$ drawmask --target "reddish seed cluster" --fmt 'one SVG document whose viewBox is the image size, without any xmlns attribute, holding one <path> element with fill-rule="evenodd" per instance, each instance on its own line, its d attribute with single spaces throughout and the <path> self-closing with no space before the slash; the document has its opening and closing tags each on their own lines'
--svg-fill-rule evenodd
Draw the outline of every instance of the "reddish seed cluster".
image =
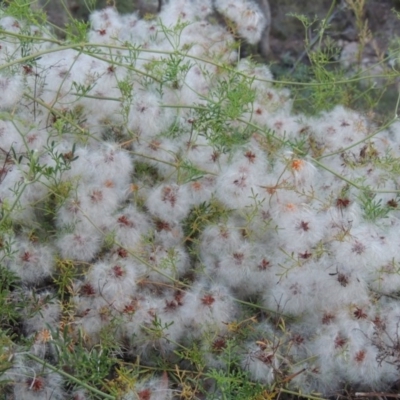
<svg viewBox="0 0 400 400">
<path fill-rule="evenodd" d="M 37 134 L 30 134 L 29 136 L 28 134 L 26 138 L 28 143 L 31 144 L 35 142 L 37 140 L 38 136 Z"/>
<path fill-rule="evenodd" d="M 81 203 L 79 200 L 75 199 L 68 203 L 67 208 L 68 211 L 73 214 L 77 214 L 78 213 L 80 209 Z"/>
<path fill-rule="evenodd" d="M 328 136 L 329 135 L 334 135 L 336 133 L 336 129 L 332 126 L 329 126 L 327 129 Z"/>
<path fill-rule="evenodd" d="M 356 353 L 354 358 L 357 363 L 362 363 L 365 359 L 366 355 L 366 351 L 365 350 L 361 350 Z"/>
<path fill-rule="evenodd" d="M 350 125 L 347 121 L 343 120 L 342 119 L 341 126 L 342 127 L 346 127 L 350 126 Z"/>
<path fill-rule="evenodd" d="M 174 189 L 168 186 L 166 187 L 164 187 L 162 191 L 162 201 L 164 202 L 168 202 L 173 208 L 175 205 L 177 200 L 176 193 Z"/>
<path fill-rule="evenodd" d="M 245 153 L 245 157 L 248 159 L 250 163 L 254 163 L 256 158 L 256 157 L 255 153 L 251 152 L 252 151 L 248 151 Z"/>
<path fill-rule="evenodd" d="M 104 162 L 108 164 L 109 163 L 111 163 L 115 161 L 115 153 L 112 149 L 111 151 L 105 153 L 104 156 Z"/>
<path fill-rule="evenodd" d="M 138 397 L 139 400 L 150 400 L 152 394 L 150 389 L 144 389 L 137 393 Z"/>
<path fill-rule="evenodd" d="M 180 307 L 181 306 L 183 305 L 183 299 L 185 295 L 185 293 L 180 290 L 178 290 L 175 292 L 174 299 Z"/>
<path fill-rule="evenodd" d="M 173 311 L 177 309 L 179 305 L 175 300 L 165 300 L 166 307 L 165 305 L 164 310 L 166 311 Z"/>
<path fill-rule="evenodd" d="M 211 295 L 210 294 L 203 296 L 203 298 L 201 300 L 202 304 L 207 306 L 211 306 L 215 301 L 215 298 Z"/>
<path fill-rule="evenodd" d="M 84 296 L 94 296 L 96 293 L 96 291 L 93 286 L 89 283 L 85 283 L 80 289 L 80 293 Z"/>
<path fill-rule="evenodd" d="M 85 244 L 85 240 L 84 239 L 81 235 L 77 234 L 76 233 L 73 237 L 74 242 L 78 245 L 81 246 L 83 246 Z"/>
<path fill-rule="evenodd" d="M 128 253 L 127 250 L 121 247 L 119 247 L 117 251 L 118 256 L 122 258 L 126 258 L 128 257 Z"/>
<path fill-rule="evenodd" d="M 335 348 L 342 348 L 346 345 L 347 341 L 347 339 L 339 335 L 337 336 L 336 336 L 334 344 L 335 346 Z"/>
<path fill-rule="evenodd" d="M 112 269 L 112 275 L 117 278 L 123 277 L 126 273 L 124 269 L 120 266 L 119 265 L 115 265 Z"/>
<path fill-rule="evenodd" d="M 243 253 L 235 252 L 234 254 L 233 252 L 233 257 L 235 261 L 236 264 L 241 265 L 244 259 L 244 255 Z"/>
<path fill-rule="evenodd" d="M 95 191 L 94 189 L 90 195 L 90 198 L 93 203 L 98 203 L 102 201 L 103 199 L 103 194 L 101 190 L 95 189 Z"/>
<path fill-rule="evenodd" d="M 398 202 L 394 199 L 392 199 L 388 201 L 387 202 L 388 207 L 395 208 L 399 207 L 398 206 Z"/>
<path fill-rule="evenodd" d="M 335 317 L 335 315 L 331 313 L 327 312 L 325 313 L 324 314 L 322 320 L 322 324 L 327 325 L 328 325 L 334 321 Z"/>
<path fill-rule="evenodd" d="M 378 316 L 376 316 L 372 321 L 376 328 L 380 330 L 384 330 L 386 327 L 386 325 L 384 321 Z"/>
<path fill-rule="evenodd" d="M 218 338 L 213 342 L 211 347 L 213 352 L 216 353 L 220 353 L 225 349 L 227 344 L 225 339 L 223 338 Z"/>
<path fill-rule="evenodd" d="M 64 161 L 67 162 L 71 162 L 74 157 L 74 155 L 72 151 L 64 153 L 61 154 Z"/>
<path fill-rule="evenodd" d="M 289 288 L 291 292 L 293 295 L 297 295 L 302 293 L 300 286 L 299 287 L 298 283 L 293 283 L 295 284 L 292 284 Z"/>
<path fill-rule="evenodd" d="M 211 156 L 211 161 L 213 162 L 217 162 L 220 156 L 220 153 L 216 151 L 214 151 Z"/>
<path fill-rule="evenodd" d="M 350 200 L 346 198 L 338 198 L 336 201 L 336 207 L 343 209 L 348 207 L 350 203 Z"/>
<path fill-rule="evenodd" d="M 365 252 L 366 248 L 361 242 L 357 241 L 356 241 L 352 247 L 352 252 L 357 254 L 360 255 Z"/>
<path fill-rule="evenodd" d="M 197 181 L 191 183 L 191 187 L 192 187 L 194 191 L 199 192 L 202 190 L 203 186 L 201 182 Z"/>
<path fill-rule="evenodd" d="M 312 258 L 312 253 L 311 253 L 306 250 L 304 253 L 299 253 L 299 258 L 303 259 L 305 260 L 310 258 L 311 256 Z"/>
<path fill-rule="evenodd" d="M 134 223 L 128 219 L 128 217 L 124 215 L 121 216 L 117 219 L 119 220 L 117 220 L 120 225 L 124 225 L 124 226 L 132 228 L 134 225 Z"/>
<path fill-rule="evenodd" d="M 128 314 L 133 314 L 136 310 L 136 303 L 137 302 L 133 301 L 126 305 L 125 306 L 123 310 L 123 313 Z"/>
<path fill-rule="evenodd" d="M 309 132 L 310 130 L 310 126 L 306 126 L 302 127 L 299 131 L 299 134 L 305 134 Z"/>
<path fill-rule="evenodd" d="M 353 314 L 354 315 L 356 319 L 365 319 L 367 318 L 367 314 L 361 309 L 362 308 L 356 307 L 356 309 Z"/>
<path fill-rule="evenodd" d="M 349 278 L 344 274 L 340 273 L 338 273 L 338 277 L 337 279 L 341 286 L 345 287 L 347 286 L 349 282 Z"/>
<path fill-rule="evenodd" d="M 301 221 L 298 227 L 299 230 L 303 230 L 305 232 L 309 231 L 310 227 L 309 226 L 309 222 L 303 221 Z"/>
<path fill-rule="evenodd" d="M 39 392 L 43 390 L 45 387 L 45 382 L 43 378 L 39 376 L 39 377 L 32 378 L 27 380 L 27 385 L 31 391 L 35 392 Z"/>
<path fill-rule="evenodd" d="M 258 269 L 263 271 L 270 267 L 270 262 L 264 258 L 263 258 L 258 266 Z"/>
<path fill-rule="evenodd" d="M 296 345 L 298 346 L 304 343 L 305 341 L 304 337 L 299 334 L 294 334 L 292 338 L 292 342 Z"/>
<path fill-rule="evenodd" d="M 27 65 L 23 65 L 22 67 L 24 71 L 25 76 L 26 75 L 29 75 L 33 73 L 33 70 L 31 66 Z"/>
<path fill-rule="evenodd" d="M 33 254 L 28 251 L 25 251 L 21 256 L 21 261 L 25 262 L 29 262 L 33 261 Z"/>
<path fill-rule="evenodd" d="M 300 159 L 294 159 L 291 164 L 291 168 L 296 171 L 301 171 L 303 169 L 304 165 L 304 161 Z"/>
<path fill-rule="evenodd" d="M 165 231 L 170 232 L 172 229 L 169 223 L 163 220 L 158 219 L 158 220 L 155 221 L 156 229 L 158 232 L 163 231 Z"/>
</svg>

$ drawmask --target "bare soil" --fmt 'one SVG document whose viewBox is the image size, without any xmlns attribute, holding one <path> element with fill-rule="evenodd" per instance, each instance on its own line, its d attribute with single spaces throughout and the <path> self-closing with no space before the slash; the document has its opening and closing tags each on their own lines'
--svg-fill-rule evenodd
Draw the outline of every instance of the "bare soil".
<svg viewBox="0 0 400 400">
<path fill-rule="evenodd" d="M 319 21 L 327 16 L 333 0 L 304 0 L 300 1 L 286 0 L 270 0 L 272 19 L 270 41 L 272 53 L 272 60 L 279 63 L 285 63 L 296 62 L 303 53 L 304 49 L 304 41 L 306 33 L 304 26 L 293 14 L 302 14 L 307 16 L 312 20 L 316 17 Z M 387 52 L 391 40 L 400 34 L 400 20 L 392 10 L 400 11 L 400 0 L 366 0 L 365 13 L 364 17 L 368 22 L 368 26 L 371 32 L 371 41 L 375 41 L 373 46 L 383 54 Z M 330 27 L 326 34 L 340 46 L 347 42 L 356 42 L 359 38 L 359 33 L 357 29 L 355 15 L 346 4 L 346 0 L 337 0 L 333 12 L 333 17 L 330 22 Z M 308 32 L 309 37 L 316 36 L 317 23 Z M 302 61 L 308 62 L 303 56 Z"/>
<path fill-rule="evenodd" d="M 302 14 L 319 21 L 327 16 L 333 2 L 335 2 L 329 30 L 326 34 L 340 45 L 347 42 L 357 41 L 359 35 L 356 24 L 356 19 L 352 11 L 346 5 L 348 0 L 269 0 L 272 15 L 270 41 L 272 53 L 268 61 L 283 64 L 295 63 L 304 52 L 305 27 L 293 14 Z M 374 41 L 374 45 L 383 54 L 387 51 L 390 41 L 395 37 L 400 35 L 400 20 L 392 10 L 400 11 L 400 0 L 365 0 L 365 18 L 371 31 L 371 36 Z M 143 9 L 147 3 L 150 10 L 157 10 L 158 0 L 96 0 L 97 8 L 102 8 L 113 3 L 121 13 L 129 13 L 138 8 Z M 63 18 L 63 9 L 56 5 L 60 2 L 50 2 L 41 0 L 44 4 L 44 9 L 48 12 L 50 20 L 56 25 L 61 26 L 66 22 L 66 14 Z M 89 14 L 85 0 L 65 0 L 69 10 L 74 17 L 87 19 Z M 308 33 L 311 38 L 317 34 L 318 22 L 310 28 Z M 307 62 L 303 55 L 301 62 Z"/>
</svg>

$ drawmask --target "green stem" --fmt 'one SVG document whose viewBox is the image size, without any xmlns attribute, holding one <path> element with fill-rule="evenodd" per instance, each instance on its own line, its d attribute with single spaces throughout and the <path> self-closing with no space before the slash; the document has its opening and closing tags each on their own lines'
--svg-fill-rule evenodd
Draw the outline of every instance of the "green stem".
<svg viewBox="0 0 400 400">
<path fill-rule="evenodd" d="M 127 51 L 128 50 L 138 51 L 144 53 L 181 56 L 188 58 L 215 66 L 228 72 L 232 72 L 245 77 L 249 77 L 245 72 L 241 72 L 229 65 L 217 63 L 207 59 L 190 55 L 186 52 L 176 51 L 165 51 L 113 45 L 100 44 L 85 42 L 76 44 L 60 45 L 60 47 L 43 50 L 25 57 L 17 59 L 1 65 L 0 70 L 5 69 L 11 66 L 29 61 L 49 53 L 70 49 L 79 50 L 93 57 L 108 62 L 112 62 L 110 60 L 90 52 L 90 48 L 101 48 Z M 313 82 L 279 81 L 263 79 L 254 77 L 254 80 L 269 83 L 274 83 L 282 85 L 303 86 L 322 86 L 331 85 L 333 82 Z M 382 77 L 386 78 L 399 77 L 397 72 L 392 74 L 386 74 L 367 76 L 361 76 L 351 79 L 336 80 L 335 85 L 357 82 L 368 79 L 374 79 Z M 112 61 L 113 64 L 123 66 L 133 71 L 150 78 L 160 83 L 158 79 L 142 71 L 136 69 L 128 65 Z M 32 37 L 8 32 L 0 29 L 0 34 L 6 34 L 10 36 L 24 39 L 28 38 L 32 39 Z M 57 44 L 63 43 L 53 39 L 47 40 Z M 46 40 L 43 38 L 38 38 L 38 40 Z M 105 56 L 109 54 L 104 53 Z M 89 50 L 85 50 L 87 47 Z"/>
<path fill-rule="evenodd" d="M 28 185 L 26 182 L 22 187 L 23 188 L 18 188 L 19 191 L 17 196 L 12 206 L 11 207 L 3 217 L 0 221 L 0 226 L 2 226 L 2 225 L 10 215 L 18 203 L 20 198 L 21 198 L 22 194 L 25 190 Z"/>
<path fill-rule="evenodd" d="M 400 90 L 398 90 L 399 92 L 396 103 L 394 113 L 394 117 L 392 121 L 390 122 L 394 122 L 394 121 L 399 119 L 398 112 L 399 107 L 400 103 Z"/>
<path fill-rule="evenodd" d="M 63 376 L 69 380 L 81 386 L 95 394 L 99 395 L 105 399 L 116 400 L 116 397 L 113 396 L 105 393 L 89 385 L 77 378 L 67 373 L 61 369 L 53 366 L 45 361 L 34 355 L 30 353 L 27 353 L 27 356 L 37 362 L 41 364 L 42 366 L 47 368 Z"/>
<path fill-rule="evenodd" d="M 84 135 L 93 138 L 93 139 L 98 141 L 99 139 L 89 134 L 89 131 L 81 127 L 76 123 L 68 118 L 63 114 L 59 111 L 51 106 L 50 106 L 43 101 L 36 97 L 34 97 L 24 92 L 24 96 L 39 104 L 54 114 L 74 127 Z"/>
<path fill-rule="evenodd" d="M 318 160 L 342 153 L 362 143 L 363 143 L 377 135 L 379 133 L 386 129 L 394 122 L 398 119 L 397 114 L 394 119 L 391 120 L 377 130 L 373 133 L 345 148 L 342 148 L 334 152 L 318 157 Z M 400 100 L 400 96 L 398 97 L 396 107 L 396 111 L 398 106 Z"/>
</svg>

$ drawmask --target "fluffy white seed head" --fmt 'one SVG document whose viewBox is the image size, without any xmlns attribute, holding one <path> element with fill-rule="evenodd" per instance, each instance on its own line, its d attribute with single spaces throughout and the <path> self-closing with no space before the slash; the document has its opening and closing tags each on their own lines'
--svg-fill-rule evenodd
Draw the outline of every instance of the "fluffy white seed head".
<svg viewBox="0 0 400 400">
<path fill-rule="evenodd" d="M 236 24 L 238 34 L 252 44 L 256 43 L 261 39 L 261 35 L 267 24 L 267 20 L 259 7 L 255 2 L 247 1 L 236 2 L 231 0 L 216 0 L 215 5 L 216 9 Z"/>
<path fill-rule="evenodd" d="M 188 214 L 190 210 L 190 197 L 186 186 L 173 183 L 169 184 L 163 184 L 151 190 L 146 202 L 146 204 L 151 214 L 157 218 L 173 223 L 182 221 Z"/>
<path fill-rule="evenodd" d="M 102 243 L 102 235 L 95 228 L 87 226 L 79 226 L 71 231 L 60 235 L 56 242 L 56 244 L 63 259 L 69 259 L 79 261 L 91 261 L 99 251 Z"/>
<path fill-rule="evenodd" d="M 11 259 L 7 262 L 8 268 L 18 276 L 24 284 L 30 285 L 43 283 L 48 277 L 49 279 L 54 271 L 55 263 L 55 257 L 53 248 L 48 245 L 32 242 L 23 238 L 22 240 L 18 240 L 18 249 Z"/>
<path fill-rule="evenodd" d="M 2 95 L 0 101 L 0 109 L 4 110 L 8 110 L 14 108 L 22 97 L 23 93 L 23 80 L 21 76 L 17 75 L 11 76 L 0 76 L 0 88 Z"/>
</svg>

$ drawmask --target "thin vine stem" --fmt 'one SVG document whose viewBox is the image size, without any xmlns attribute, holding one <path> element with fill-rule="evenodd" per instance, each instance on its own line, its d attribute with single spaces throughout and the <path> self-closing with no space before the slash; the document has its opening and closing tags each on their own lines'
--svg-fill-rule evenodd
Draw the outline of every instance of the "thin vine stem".
<svg viewBox="0 0 400 400">
<path fill-rule="evenodd" d="M 61 45 L 60 41 L 54 41 L 55 44 L 60 44 L 60 46 L 56 48 L 39 51 L 30 55 L 0 65 L 0 71 L 11 66 L 33 60 L 47 54 L 69 49 L 81 50 L 84 54 L 88 54 L 98 59 L 109 62 L 109 59 L 101 57 L 95 53 L 85 50 L 85 48 L 105 48 L 124 51 L 129 50 L 138 51 L 144 53 L 170 55 L 180 56 L 207 63 L 215 66 L 220 69 L 223 69 L 229 72 L 234 72 L 244 77 L 248 77 L 247 73 L 239 71 L 230 65 L 214 62 L 210 60 L 188 54 L 188 52 L 145 49 L 128 46 L 122 46 L 84 42 L 76 44 Z M 333 82 L 303 82 L 280 80 L 266 79 L 254 77 L 254 80 L 262 82 L 269 83 L 292 86 L 300 86 L 307 87 L 332 85 Z M 398 73 L 391 74 L 383 74 L 367 76 L 361 76 L 354 78 L 333 81 L 335 85 L 354 83 L 370 79 L 376 79 L 381 77 L 388 78 L 394 78 L 398 76 Z M 127 64 L 118 63 L 118 64 L 143 75 L 160 82 L 159 80 L 143 71 L 137 70 Z M 0 34 L 7 34 L 14 37 L 19 38 L 21 35 L 0 29 Z M 23 38 L 33 38 L 30 36 L 22 35 Z"/>
<path fill-rule="evenodd" d="M 100 390 L 89 385 L 85 382 L 69 374 L 61 369 L 56 367 L 49 363 L 30 353 L 26 353 L 28 357 L 42 365 L 42 366 L 51 370 L 55 372 L 73 382 L 76 383 L 89 391 L 106 399 L 114 400 L 118 399 L 116 397 L 105 393 Z"/>
</svg>

